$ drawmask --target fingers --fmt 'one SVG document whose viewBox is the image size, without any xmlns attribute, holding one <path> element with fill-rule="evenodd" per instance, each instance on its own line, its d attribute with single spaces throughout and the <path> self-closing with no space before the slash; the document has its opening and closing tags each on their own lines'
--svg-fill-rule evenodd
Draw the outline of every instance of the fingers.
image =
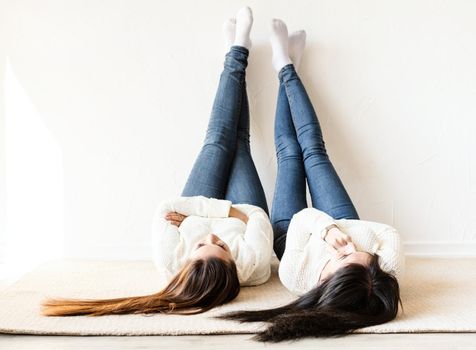
<svg viewBox="0 0 476 350">
<path fill-rule="evenodd" d="M 174 212 L 170 212 L 165 215 L 165 219 L 169 221 L 182 221 L 187 217 L 179 213 Z"/>
<path fill-rule="evenodd" d="M 327 247 L 326 248 L 329 253 L 333 255 L 337 255 L 339 254 L 338 250 L 331 245 L 327 245 Z"/>
<path fill-rule="evenodd" d="M 355 247 L 354 243 L 351 242 L 346 240 L 337 239 L 332 243 L 334 244 L 328 244 L 327 247 L 328 252 L 338 257 L 343 255 L 347 255 L 351 253 L 356 251 L 356 247 Z"/>
<path fill-rule="evenodd" d="M 347 235 L 346 234 L 342 234 L 340 237 L 336 238 L 335 242 L 338 247 L 342 247 L 346 246 L 350 241 L 351 243 L 351 238 Z"/>
<path fill-rule="evenodd" d="M 346 246 L 348 243 L 349 242 L 344 239 L 339 237 L 332 240 L 329 244 L 331 246 L 336 250 L 338 250 Z"/>
<path fill-rule="evenodd" d="M 170 212 L 165 215 L 165 220 L 166 220 L 171 224 L 176 226 L 179 227 L 182 222 L 186 217 L 186 216 L 176 212 Z"/>
<path fill-rule="evenodd" d="M 347 255 L 352 253 L 356 251 L 356 248 L 354 244 L 350 242 L 345 246 L 342 248 L 341 249 L 342 254 Z"/>
</svg>

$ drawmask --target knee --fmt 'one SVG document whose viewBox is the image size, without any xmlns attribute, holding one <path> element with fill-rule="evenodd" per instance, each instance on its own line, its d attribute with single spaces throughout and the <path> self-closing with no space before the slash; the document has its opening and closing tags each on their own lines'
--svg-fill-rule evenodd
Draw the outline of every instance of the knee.
<svg viewBox="0 0 476 350">
<path fill-rule="evenodd" d="M 298 157 L 302 157 L 302 151 L 300 146 L 296 139 L 287 135 L 281 135 L 276 137 L 275 143 L 276 145 L 276 152 L 278 159 L 294 158 Z"/>
<path fill-rule="evenodd" d="M 231 129 L 226 126 L 218 125 L 213 126 L 209 126 L 207 130 L 205 140 L 205 144 L 226 144 L 230 143 L 230 140 L 236 140 L 236 130 Z"/>
<path fill-rule="evenodd" d="M 235 140 L 235 136 L 231 137 L 230 131 L 223 128 L 208 128 L 203 148 L 206 149 L 217 149 L 224 152 L 228 152 L 233 153 L 235 150 L 235 142 L 231 142 L 230 140 Z"/>
<path fill-rule="evenodd" d="M 307 157 L 307 156 L 319 154 L 326 154 L 325 143 L 323 139 L 322 133 L 318 127 L 317 129 L 315 125 L 311 123 L 301 128 L 298 135 L 303 154 Z"/>
<path fill-rule="evenodd" d="M 329 161 L 329 159 L 324 143 L 322 142 L 323 143 L 318 143 L 310 145 L 307 145 L 303 147 L 303 159 L 306 161 L 313 161 L 311 160 L 318 162 Z"/>
<path fill-rule="evenodd" d="M 249 150 L 250 148 L 250 135 L 248 131 L 246 130 L 238 129 L 237 136 L 237 148 L 239 148 Z"/>
</svg>

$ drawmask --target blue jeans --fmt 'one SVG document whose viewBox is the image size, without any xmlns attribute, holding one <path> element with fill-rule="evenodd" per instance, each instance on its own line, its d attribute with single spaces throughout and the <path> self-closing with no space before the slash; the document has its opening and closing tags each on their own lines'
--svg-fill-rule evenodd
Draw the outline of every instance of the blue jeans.
<svg viewBox="0 0 476 350">
<path fill-rule="evenodd" d="M 238 46 L 233 46 L 225 58 L 224 67 L 215 98 L 203 146 L 195 162 L 181 196 L 195 196 L 200 195 L 212 198 L 229 200 L 236 204 L 252 204 L 260 207 L 268 213 L 268 209 L 263 188 L 250 153 L 249 114 L 248 100 L 246 91 L 245 72 L 247 65 L 248 49 Z"/>
<path fill-rule="evenodd" d="M 275 121 L 275 142 L 278 165 L 278 170 L 271 219 L 274 231 L 274 251 L 280 259 L 285 251 L 286 233 L 293 215 L 307 207 L 306 196 L 306 178 L 309 188 L 313 207 L 325 212 L 336 219 L 359 219 L 357 212 L 351 200 L 327 155 L 321 129 L 315 111 L 303 85 L 292 64 L 282 67 L 278 77 L 280 82 Z"/>
</svg>

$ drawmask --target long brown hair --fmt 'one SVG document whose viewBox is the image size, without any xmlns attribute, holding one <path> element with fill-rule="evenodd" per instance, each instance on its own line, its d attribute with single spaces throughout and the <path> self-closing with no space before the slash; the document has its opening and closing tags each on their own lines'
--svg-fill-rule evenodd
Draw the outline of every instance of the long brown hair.
<svg viewBox="0 0 476 350">
<path fill-rule="evenodd" d="M 155 294 L 150 295 L 100 300 L 56 299 L 46 300 L 43 304 L 42 314 L 46 316 L 71 316 L 84 315 L 97 316 L 115 314 L 136 314 L 140 313 L 147 314 L 157 313 L 172 314 L 183 314 L 188 315 L 201 313 L 232 300 L 238 295 L 240 288 L 236 266 L 234 262 L 213 257 L 205 259 L 190 260 L 184 266 L 172 279 L 164 289 Z"/>
<path fill-rule="evenodd" d="M 311 290 L 294 301 L 284 306 L 272 309 L 252 311 L 238 311 L 225 314 L 218 317 L 224 319 L 235 320 L 241 322 L 268 322 L 268 327 L 256 335 L 254 339 L 260 341 L 277 342 L 308 337 L 326 337 L 343 335 L 351 333 L 357 329 L 369 326 L 381 324 L 392 320 L 397 316 L 398 308 L 401 303 L 399 287 L 397 280 L 394 276 L 382 270 L 378 262 L 378 256 L 373 254 L 369 267 L 358 264 L 350 264 L 338 270 Z"/>
</svg>

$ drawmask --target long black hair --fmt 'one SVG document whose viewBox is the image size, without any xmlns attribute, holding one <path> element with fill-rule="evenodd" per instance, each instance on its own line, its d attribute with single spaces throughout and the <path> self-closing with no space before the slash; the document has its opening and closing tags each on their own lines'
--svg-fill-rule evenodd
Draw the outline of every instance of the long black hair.
<svg viewBox="0 0 476 350">
<path fill-rule="evenodd" d="M 314 288 L 294 301 L 284 306 L 272 309 L 252 311 L 238 311 L 225 314 L 217 317 L 222 319 L 235 320 L 241 322 L 268 322 L 267 328 L 255 336 L 254 340 L 276 342 L 297 339 L 305 337 L 326 337 L 343 335 L 351 333 L 357 329 L 387 322 L 395 318 L 398 312 L 398 308 L 401 303 L 399 287 L 397 280 L 393 275 L 382 270 L 379 264 L 377 255 L 372 255 L 369 266 L 357 264 L 350 264 L 343 267 L 321 282 Z"/>
</svg>

